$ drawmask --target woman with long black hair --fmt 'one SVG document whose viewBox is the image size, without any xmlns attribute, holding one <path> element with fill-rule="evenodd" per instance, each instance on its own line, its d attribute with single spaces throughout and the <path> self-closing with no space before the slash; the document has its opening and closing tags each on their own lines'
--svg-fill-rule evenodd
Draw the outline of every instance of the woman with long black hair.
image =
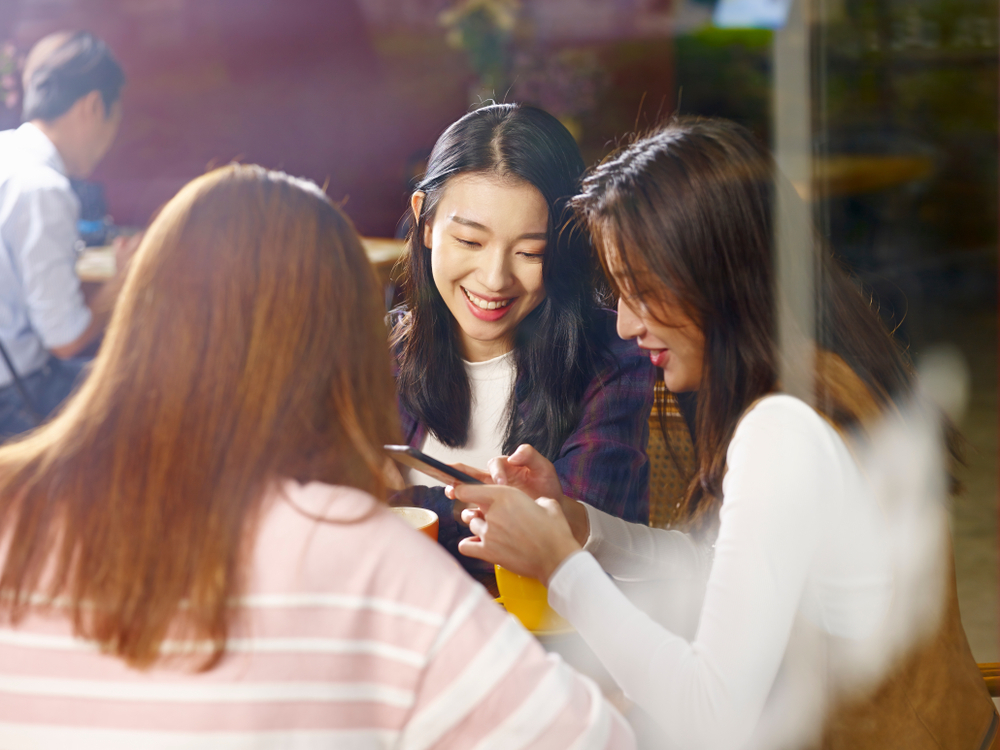
<svg viewBox="0 0 1000 750">
<path fill-rule="evenodd" d="M 680 119 L 623 149 L 589 175 L 573 204 L 591 232 L 619 298 L 618 332 L 648 354 L 672 392 L 697 392 L 697 465 L 686 498 L 690 531 L 654 529 L 616 519 L 561 492 L 545 459 L 525 445 L 511 458 L 493 462 L 493 479 L 510 487 L 457 486 L 457 498 L 480 506 L 464 513 L 476 537 L 462 542 L 461 551 L 547 582 L 550 604 L 574 625 L 629 697 L 659 724 L 656 748 L 988 748 L 997 744 L 997 715 L 973 659 L 959 620 L 953 573 L 948 562 L 944 472 L 927 471 L 939 457 L 933 448 L 874 463 L 868 456 L 909 439 L 905 426 L 886 439 L 881 431 L 915 409 L 916 381 L 910 362 L 863 295 L 828 253 L 801 249 L 816 271 L 816 330 L 798 330 L 803 361 L 790 360 L 779 332 L 802 324 L 777 314 L 788 306 L 776 272 L 775 247 L 789 226 L 810 232 L 807 210 L 766 152 L 745 129 L 729 121 Z M 625 598 L 614 582 L 649 580 L 669 608 L 672 581 L 696 580 L 691 631 L 657 622 Z M 932 436 L 940 427 L 934 415 L 915 423 Z M 780 226 L 773 219 L 779 195 L 785 211 Z"/>
<path fill-rule="evenodd" d="M 585 167 L 573 137 L 556 118 L 534 107 L 506 104 L 485 106 L 462 117 L 443 133 L 432 151 L 426 173 L 412 196 L 413 221 L 405 272 L 406 305 L 394 313 L 392 344 L 397 364 L 397 382 L 402 423 L 407 442 L 437 458 L 482 469 L 490 458 L 527 442 L 553 463 L 564 491 L 631 522 L 648 521 L 648 464 L 645 454 L 654 375 L 650 361 L 614 335 L 615 315 L 600 306 L 596 263 L 587 234 L 576 225 L 566 204 L 577 190 Z M 441 518 L 441 540 L 454 551 L 461 530 L 442 488 L 428 477 L 407 471 L 404 500 L 435 509 Z"/>
</svg>

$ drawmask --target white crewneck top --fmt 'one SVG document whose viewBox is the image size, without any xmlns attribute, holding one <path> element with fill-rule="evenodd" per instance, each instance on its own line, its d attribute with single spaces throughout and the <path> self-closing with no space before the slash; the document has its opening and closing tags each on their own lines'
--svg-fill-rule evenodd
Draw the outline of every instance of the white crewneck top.
<svg viewBox="0 0 1000 750">
<path fill-rule="evenodd" d="M 489 460 L 503 454 L 503 442 L 506 432 L 506 418 L 508 402 L 514 387 L 515 375 L 514 357 L 512 351 L 493 359 L 481 362 L 464 362 L 471 389 L 471 402 L 469 435 L 464 447 L 454 448 L 444 445 L 432 433 L 428 432 L 419 448 L 425 453 L 448 464 L 462 463 L 485 471 Z M 441 482 L 416 470 L 406 469 L 402 475 L 407 485 L 442 486 Z"/>
<path fill-rule="evenodd" d="M 873 491 L 841 436 L 808 405 L 785 394 L 763 398 L 741 421 L 728 448 L 718 537 L 713 552 L 684 533 L 627 523 L 587 506 L 591 532 L 583 552 L 574 553 L 558 568 L 549 581 L 549 603 L 573 624 L 630 698 L 658 722 L 663 732 L 662 746 L 684 748 L 784 748 L 775 735 L 792 730 L 788 716 L 797 717 L 814 729 L 823 726 L 819 717 L 810 716 L 813 667 L 821 652 L 803 654 L 792 646 L 812 630 L 845 640 L 864 639 L 876 631 L 886 611 L 893 588 L 886 522 Z M 644 581 L 661 586 L 666 605 L 695 607 L 695 632 L 685 637 L 667 629 L 629 601 L 614 583 Z M 701 582 L 703 597 L 670 595 L 684 581 Z"/>
</svg>

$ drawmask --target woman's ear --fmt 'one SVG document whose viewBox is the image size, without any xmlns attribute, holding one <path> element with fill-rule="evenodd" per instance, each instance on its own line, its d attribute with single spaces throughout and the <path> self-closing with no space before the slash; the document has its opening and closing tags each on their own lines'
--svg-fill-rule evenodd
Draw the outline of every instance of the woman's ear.
<svg viewBox="0 0 1000 750">
<path fill-rule="evenodd" d="M 411 208 L 413 212 L 413 221 L 414 227 L 418 227 L 421 213 L 426 195 L 423 191 L 415 191 L 411 197 Z M 426 221 L 424 225 L 423 234 L 423 245 L 429 248 L 431 243 L 432 230 L 430 221 Z"/>
</svg>

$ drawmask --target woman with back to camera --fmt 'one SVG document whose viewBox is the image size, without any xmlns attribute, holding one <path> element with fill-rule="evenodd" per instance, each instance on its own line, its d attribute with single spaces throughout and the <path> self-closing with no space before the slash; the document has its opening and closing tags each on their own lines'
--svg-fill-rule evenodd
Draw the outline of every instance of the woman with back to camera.
<svg viewBox="0 0 1000 750">
<path fill-rule="evenodd" d="M 891 551 L 892 529 L 877 487 L 854 453 L 882 418 L 902 412 L 914 393 L 913 372 L 904 354 L 847 276 L 826 253 L 817 254 L 818 317 L 815 341 L 815 408 L 785 392 L 780 382 L 773 214 L 777 192 L 785 190 L 805 229 L 804 211 L 768 155 L 742 127 L 724 121 L 682 119 L 637 142 L 602 164 L 586 180 L 574 204 L 590 230 L 619 297 L 618 332 L 647 352 L 672 392 L 697 392 L 696 440 L 698 465 L 686 499 L 693 528 L 717 529 L 717 537 L 631 525 L 562 495 L 548 463 L 527 446 L 491 465 L 495 480 L 510 487 L 456 487 L 457 498 L 481 506 L 464 514 L 477 538 L 462 541 L 461 550 L 547 582 L 550 604 L 575 626 L 630 698 L 657 721 L 665 746 L 692 748 L 986 748 L 997 742 L 997 717 L 961 629 L 952 575 L 941 622 L 926 641 L 897 645 L 885 626 L 904 592 Z M 701 576 L 705 581 L 696 631 L 678 636 L 625 600 L 611 580 L 666 579 Z M 864 687 L 875 692 L 829 693 L 833 713 L 823 717 L 824 692 L 860 686 L 829 653 L 882 655 L 864 648 L 882 643 L 907 651 Z"/>
<path fill-rule="evenodd" d="M 392 343 L 396 358 L 401 421 L 406 442 L 439 459 L 483 469 L 489 459 L 527 442 L 553 462 L 565 492 L 628 521 L 645 522 L 648 517 L 648 464 L 645 454 L 654 372 L 647 359 L 614 336 L 614 314 L 600 308 L 594 281 L 599 277 L 589 240 L 570 218 L 566 203 L 576 192 L 585 166 L 573 138 L 557 119 L 534 107 L 506 104 L 481 107 L 452 124 L 436 142 L 425 174 L 412 197 L 413 222 L 406 265 L 406 304 L 395 313 Z M 442 520 L 442 542 L 454 551 L 460 532 L 442 488 L 421 474 L 407 472 L 408 491 L 398 500 L 434 508 Z"/>
<path fill-rule="evenodd" d="M 435 545 L 384 509 L 384 445 L 399 434 L 381 300 L 374 275 L 352 226 L 314 184 L 251 166 L 229 166 L 194 180 L 165 206 L 139 248 L 91 376 L 55 420 L 0 450 L 0 742 L 3 748 L 330 748 L 449 748 L 493 745 L 632 747 L 629 729 L 590 684 L 553 660 Z"/>
</svg>

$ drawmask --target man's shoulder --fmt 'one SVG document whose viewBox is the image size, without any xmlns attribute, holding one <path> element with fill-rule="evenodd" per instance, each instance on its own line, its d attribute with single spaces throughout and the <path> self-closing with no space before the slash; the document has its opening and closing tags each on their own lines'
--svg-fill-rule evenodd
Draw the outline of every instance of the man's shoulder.
<svg viewBox="0 0 1000 750">
<path fill-rule="evenodd" d="M 5 162 L 0 168 L 0 184 L 7 190 L 14 190 L 21 195 L 48 195 L 67 199 L 73 202 L 77 200 L 69 179 L 51 166 L 16 159 L 6 160 L 6 156 L 0 146 L 0 162 Z"/>
<path fill-rule="evenodd" d="M 60 193 L 72 198 L 74 195 L 69 178 L 55 167 L 47 157 L 27 142 L 22 129 L 0 131 L 0 183 L 21 193 L 44 192 Z"/>
</svg>

